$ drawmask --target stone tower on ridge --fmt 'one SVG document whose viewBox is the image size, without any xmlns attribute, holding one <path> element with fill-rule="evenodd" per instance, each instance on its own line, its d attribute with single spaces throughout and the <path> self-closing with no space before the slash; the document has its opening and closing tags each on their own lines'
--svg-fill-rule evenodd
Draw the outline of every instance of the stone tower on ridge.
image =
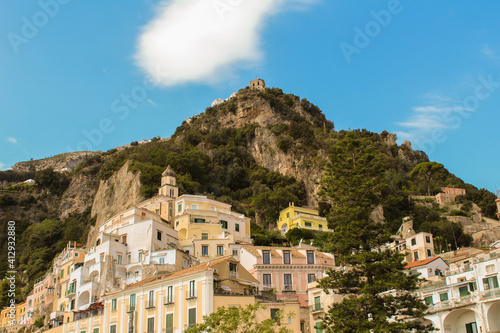
<svg viewBox="0 0 500 333">
<path fill-rule="evenodd" d="M 264 80 L 256 78 L 252 81 L 250 81 L 250 88 L 253 89 L 261 90 L 265 90 L 265 84 Z"/>
<path fill-rule="evenodd" d="M 161 185 L 159 189 L 159 195 L 163 195 L 169 197 L 174 198 L 174 199 L 178 197 L 178 188 L 176 185 L 176 175 L 170 165 L 168 165 L 168 166 L 162 174 Z"/>
</svg>

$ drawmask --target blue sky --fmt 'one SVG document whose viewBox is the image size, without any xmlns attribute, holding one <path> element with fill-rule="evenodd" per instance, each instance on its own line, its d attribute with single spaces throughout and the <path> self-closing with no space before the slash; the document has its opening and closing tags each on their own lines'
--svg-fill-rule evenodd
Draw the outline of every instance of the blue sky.
<svg viewBox="0 0 500 333">
<path fill-rule="evenodd" d="M 500 186 L 497 134 L 500 102 L 500 3 L 463 1 L 419 2 L 415 1 L 233 0 L 110 1 L 54 0 L 27 1 L 3 0 L 0 6 L 0 169 L 7 169 L 19 161 L 42 158 L 74 150 L 107 150 L 136 140 L 170 136 L 184 119 L 202 112 L 215 98 L 226 98 L 256 77 L 265 79 L 267 84 L 308 99 L 319 106 L 337 129 L 362 128 L 377 132 L 385 130 L 398 134 L 399 143 L 407 139 L 465 181 L 493 191 Z"/>
</svg>

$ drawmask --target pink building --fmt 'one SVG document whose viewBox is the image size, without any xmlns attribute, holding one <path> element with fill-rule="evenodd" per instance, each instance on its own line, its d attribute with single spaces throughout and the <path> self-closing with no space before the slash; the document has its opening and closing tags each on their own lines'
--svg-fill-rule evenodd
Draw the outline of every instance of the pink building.
<svg viewBox="0 0 500 333">
<path fill-rule="evenodd" d="M 270 289 L 272 288 L 276 290 L 276 296 L 278 300 L 298 300 L 302 308 L 308 306 L 307 284 L 322 278 L 328 269 L 335 267 L 335 260 L 332 254 L 321 252 L 314 247 L 301 248 L 297 247 L 275 247 L 253 246 L 248 245 L 241 248 L 240 253 L 240 263 L 260 282 L 262 290 Z"/>
<path fill-rule="evenodd" d="M 466 190 L 462 188 L 446 187 L 442 187 L 441 190 L 443 193 L 455 196 L 461 195 L 465 195 L 466 194 Z"/>
</svg>

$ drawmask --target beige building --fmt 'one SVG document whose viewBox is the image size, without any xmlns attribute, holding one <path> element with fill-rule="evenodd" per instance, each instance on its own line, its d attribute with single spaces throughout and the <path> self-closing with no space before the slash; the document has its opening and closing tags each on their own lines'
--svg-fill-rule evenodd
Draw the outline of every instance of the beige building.
<svg viewBox="0 0 500 333">
<path fill-rule="evenodd" d="M 204 316 L 209 315 L 220 306 L 242 306 L 255 303 L 259 296 L 256 290 L 258 283 L 237 261 L 230 257 L 225 257 L 201 265 L 189 268 L 165 275 L 154 276 L 132 285 L 122 290 L 104 295 L 103 302 L 94 304 L 87 309 L 65 314 L 62 326 L 49 330 L 50 333 L 69 332 L 111 332 L 152 333 L 156 332 L 175 333 L 180 333 L 190 326 L 202 322 Z M 261 321 L 272 317 L 279 310 L 283 310 L 285 314 L 281 324 L 295 332 L 300 332 L 298 315 L 299 307 L 298 302 L 284 303 L 266 303 L 266 308 L 257 313 L 256 321 Z"/>
<path fill-rule="evenodd" d="M 389 248 L 399 251 L 405 254 L 405 262 L 412 262 L 434 257 L 435 255 L 433 237 L 431 233 L 424 232 L 416 233 L 413 227 L 413 221 L 409 218 L 405 218 L 398 232 L 395 236 L 395 241 L 388 245 Z"/>
<path fill-rule="evenodd" d="M 500 198 L 498 199 L 496 199 L 497 209 L 497 216 L 500 220 Z"/>
<path fill-rule="evenodd" d="M 183 195 L 175 200 L 175 228 L 178 232 L 180 248 L 190 254 L 205 262 L 221 256 L 232 255 L 231 244 L 251 244 L 250 231 L 250 219 L 241 214 L 236 213 L 231 211 L 231 205 L 208 198 L 206 196 L 190 195 Z"/>
</svg>

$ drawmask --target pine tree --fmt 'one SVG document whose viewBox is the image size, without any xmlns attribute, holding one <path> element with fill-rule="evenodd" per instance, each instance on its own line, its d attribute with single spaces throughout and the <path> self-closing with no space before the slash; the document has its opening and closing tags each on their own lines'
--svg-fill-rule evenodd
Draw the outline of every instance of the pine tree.
<svg viewBox="0 0 500 333">
<path fill-rule="evenodd" d="M 334 231 L 331 235 L 330 251 L 339 255 L 339 260 L 344 269 L 328 271 L 328 276 L 319 281 L 319 286 L 328 293 L 332 292 L 346 296 L 341 303 L 332 304 L 323 321 L 325 332 L 425 332 L 431 330 L 412 318 L 421 318 L 426 308 L 422 301 L 413 296 L 412 292 L 417 288 L 418 278 L 414 275 L 407 275 L 404 271 L 403 255 L 391 250 L 383 249 L 383 245 L 391 241 L 390 234 L 383 223 L 375 223 L 370 218 L 370 213 L 376 205 L 381 204 L 381 193 L 387 185 L 384 179 L 384 171 L 388 169 L 387 156 L 383 154 L 375 142 L 356 132 L 347 132 L 341 140 L 334 145 L 323 179 L 322 192 L 324 199 L 332 203 L 327 216 Z"/>
</svg>

